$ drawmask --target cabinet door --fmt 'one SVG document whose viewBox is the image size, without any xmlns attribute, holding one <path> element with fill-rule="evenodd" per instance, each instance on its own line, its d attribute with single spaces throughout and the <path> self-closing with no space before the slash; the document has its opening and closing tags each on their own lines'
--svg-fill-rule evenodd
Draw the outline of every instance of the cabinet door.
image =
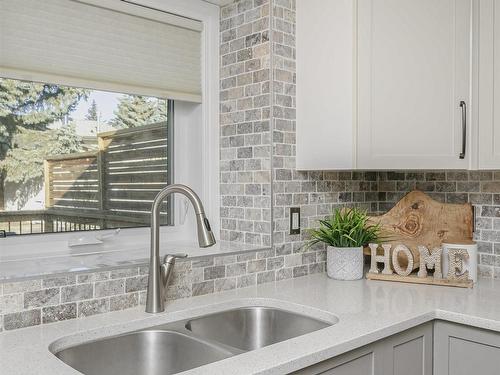
<svg viewBox="0 0 500 375">
<path fill-rule="evenodd" d="M 298 371 L 293 373 L 295 375 L 374 375 L 382 374 L 381 369 L 376 370 L 374 345 L 369 345 L 323 362 Z"/>
<path fill-rule="evenodd" d="M 472 374 L 489 375 L 498 375 L 500 372 L 500 334 L 495 332 L 470 327 L 466 326 L 438 321 L 435 323 L 434 330 L 435 343 L 434 344 L 434 375 L 468 375 Z"/>
<path fill-rule="evenodd" d="M 386 375 L 432 375 L 433 367 L 433 330 L 432 323 L 428 323 L 390 337 L 377 343 L 376 352 L 380 353 L 379 358 L 383 359 L 381 366 L 383 366 L 383 370 L 381 374 Z"/>
<path fill-rule="evenodd" d="M 478 163 L 479 169 L 498 169 L 500 166 L 500 74 L 496 73 L 500 71 L 500 4 L 495 0 L 481 0 L 479 3 L 479 61 L 478 80 L 479 100 L 477 101 L 478 109 L 478 138 L 479 142 Z"/>
<path fill-rule="evenodd" d="M 350 0 L 296 0 L 297 14 L 297 79 L 296 164 L 297 170 L 354 169 L 353 96 L 354 58 L 353 52 L 354 38 L 354 2 Z"/>
<path fill-rule="evenodd" d="M 462 151 L 463 128 L 461 100 L 470 108 L 471 0 L 358 0 L 358 115 L 357 142 L 358 168 L 367 169 L 403 169 L 468 168 L 470 152 L 467 144 L 464 159 L 459 158 Z M 469 138 L 467 128 L 466 143 Z"/>
<path fill-rule="evenodd" d="M 427 323 L 355 350 L 296 372 L 293 374 L 300 375 L 380 375 L 432 375 L 432 361 L 433 353 L 432 349 L 433 335 L 432 323 Z"/>
</svg>

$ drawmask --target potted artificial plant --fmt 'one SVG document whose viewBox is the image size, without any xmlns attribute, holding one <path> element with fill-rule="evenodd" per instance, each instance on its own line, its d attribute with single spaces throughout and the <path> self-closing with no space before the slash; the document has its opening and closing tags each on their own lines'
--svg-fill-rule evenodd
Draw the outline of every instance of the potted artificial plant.
<svg viewBox="0 0 500 375">
<path fill-rule="evenodd" d="M 376 242 L 380 237 L 380 233 L 381 229 L 379 224 L 370 224 L 366 212 L 353 207 L 353 209 L 336 209 L 328 219 L 318 221 L 320 224 L 318 228 L 309 230 L 311 238 L 306 246 L 310 247 L 318 243 L 323 243 L 327 245 L 327 273 L 330 278 L 341 280 L 355 280 L 363 278 L 363 247 L 371 242 Z"/>
</svg>

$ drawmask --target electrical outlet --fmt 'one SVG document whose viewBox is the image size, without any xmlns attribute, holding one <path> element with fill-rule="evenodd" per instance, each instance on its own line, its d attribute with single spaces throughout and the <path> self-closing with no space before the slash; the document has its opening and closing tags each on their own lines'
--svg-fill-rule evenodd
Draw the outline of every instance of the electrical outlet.
<svg viewBox="0 0 500 375">
<path fill-rule="evenodd" d="M 300 207 L 291 207 L 290 210 L 290 229 L 289 234 L 300 234 Z"/>
</svg>

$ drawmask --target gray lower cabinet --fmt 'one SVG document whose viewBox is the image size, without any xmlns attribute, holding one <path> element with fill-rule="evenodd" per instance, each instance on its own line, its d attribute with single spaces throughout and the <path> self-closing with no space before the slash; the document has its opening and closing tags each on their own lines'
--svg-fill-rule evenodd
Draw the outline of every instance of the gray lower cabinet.
<svg viewBox="0 0 500 375">
<path fill-rule="evenodd" d="M 331 375 L 372 375 L 381 373 L 376 368 L 375 353 L 375 349 L 373 345 L 369 345 L 364 347 L 325 361 L 304 369 L 298 371 L 293 374 L 308 375 L 314 375 L 318 374 Z"/>
<path fill-rule="evenodd" d="M 433 331 L 432 322 L 422 325 L 371 344 L 296 372 L 295 374 L 308 375 L 322 374 L 327 375 L 432 375 L 433 337 Z"/>
<path fill-rule="evenodd" d="M 377 342 L 376 345 L 380 347 L 379 352 L 382 353 L 381 358 L 383 363 L 381 364 L 382 370 L 381 375 L 432 375 L 433 347 L 433 323 L 427 323 Z"/>
<path fill-rule="evenodd" d="M 500 333 L 462 325 L 440 321 L 435 321 L 411 329 L 301 370 L 293 373 L 303 375 L 431 375 L 500 375 Z"/>
<path fill-rule="evenodd" d="M 483 375 L 496 375 L 500 374 L 500 333 L 441 321 L 436 321 L 434 328 L 434 375 L 468 375 L 472 374 Z"/>
</svg>

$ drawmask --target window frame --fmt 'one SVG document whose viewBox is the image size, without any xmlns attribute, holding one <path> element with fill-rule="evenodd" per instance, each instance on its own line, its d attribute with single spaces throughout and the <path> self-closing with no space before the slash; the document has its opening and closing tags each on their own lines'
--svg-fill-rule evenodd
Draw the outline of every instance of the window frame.
<svg viewBox="0 0 500 375">
<path fill-rule="evenodd" d="M 195 189 L 202 200 L 213 230 L 218 239 L 220 226 L 219 199 L 219 131 L 218 122 L 219 112 L 218 103 L 219 71 L 219 7 L 201 0 L 184 0 L 180 2 L 176 0 L 134 0 L 134 4 L 200 21 L 203 25 L 201 46 L 202 64 L 202 102 L 196 111 L 201 119 L 202 131 L 199 133 L 202 157 L 200 167 L 201 173 L 197 178 L 197 184 L 201 188 Z M 6 238 L 0 238 L 0 244 L 2 248 L 0 255 L 0 262 L 5 254 L 10 255 L 18 253 L 23 257 L 23 250 L 33 254 L 32 247 L 36 247 L 36 253 L 42 255 L 47 252 L 55 251 L 61 253 L 66 253 L 71 257 L 72 251 L 67 242 L 80 232 L 90 236 L 97 233 L 114 232 L 114 228 L 96 231 L 35 234 L 27 236 L 10 236 Z M 194 218 L 193 210 L 189 209 L 185 221 L 178 209 L 174 211 L 175 226 L 161 226 L 160 231 L 160 237 L 163 247 L 175 246 L 179 243 L 194 242 L 196 238 L 195 227 L 191 222 Z M 117 238 L 122 245 L 123 250 L 129 250 L 149 248 L 150 227 L 145 227 L 123 228 Z M 175 163 L 180 158 L 174 156 L 174 182 L 177 180 L 175 175 L 187 167 Z M 173 123 L 179 122 L 179 118 L 189 115 L 178 109 L 178 105 L 174 111 Z M 175 196 L 173 206 L 178 207 L 182 202 L 182 197 Z M 175 150 L 177 132 L 174 131 L 174 142 L 173 153 Z M 113 1 L 118 3 L 122 0 L 108 0 Z"/>
</svg>

